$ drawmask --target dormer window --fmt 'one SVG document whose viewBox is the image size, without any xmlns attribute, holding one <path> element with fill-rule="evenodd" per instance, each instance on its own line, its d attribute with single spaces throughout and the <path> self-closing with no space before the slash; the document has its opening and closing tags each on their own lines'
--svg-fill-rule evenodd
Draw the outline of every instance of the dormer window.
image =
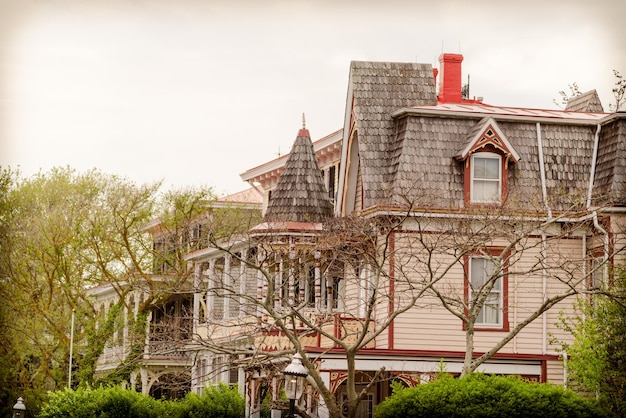
<svg viewBox="0 0 626 418">
<path fill-rule="evenodd" d="M 464 205 L 481 204 L 497 204 L 503 201 L 508 191 L 508 181 L 509 165 L 517 163 L 520 158 L 518 154 L 499 127 L 495 120 L 491 118 L 485 118 L 476 125 L 469 133 L 463 146 L 455 156 L 456 160 L 464 163 Z"/>
<path fill-rule="evenodd" d="M 502 191 L 502 156 L 494 153 L 482 152 L 478 152 L 471 155 L 471 165 L 470 169 L 471 173 L 470 199 L 472 203 L 495 203 L 501 201 Z"/>
</svg>

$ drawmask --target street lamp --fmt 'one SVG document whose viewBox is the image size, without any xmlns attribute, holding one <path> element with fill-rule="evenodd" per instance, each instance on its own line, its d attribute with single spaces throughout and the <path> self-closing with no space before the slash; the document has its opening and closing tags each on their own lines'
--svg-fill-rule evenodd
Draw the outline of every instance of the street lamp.
<svg viewBox="0 0 626 418">
<path fill-rule="evenodd" d="M 295 418 L 294 414 L 295 402 L 302 396 L 304 389 L 304 383 L 308 375 L 308 371 L 302 364 L 302 357 L 299 353 L 295 353 L 291 362 L 284 370 L 285 380 L 285 392 L 286 396 L 289 400 L 289 413 L 286 418 Z"/>
<path fill-rule="evenodd" d="M 16 403 L 13 407 L 13 418 L 24 418 L 26 415 L 26 408 L 23 402 L 23 398 L 19 396 Z"/>
</svg>

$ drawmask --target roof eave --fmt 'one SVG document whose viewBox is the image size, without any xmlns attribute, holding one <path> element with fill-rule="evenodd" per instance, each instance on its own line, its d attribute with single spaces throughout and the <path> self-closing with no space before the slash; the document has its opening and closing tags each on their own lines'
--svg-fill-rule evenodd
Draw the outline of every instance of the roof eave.
<svg viewBox="0 0 626 418">
<path fill-rule="evenodd" d="M 391 114 L 392 118 L 397 119 L 407 116 L 455 117 L 458 118 L 464 118 L 481 119 L 486 117 L 502 121 L 523 121 L 537 123 L 565 123 L 575 125 L 592 125 L 603 124 L 620 115 L 617 113 L 611 114 L 597 113 L 597 117 L 583 118 L 566 118 L 555 116 L 551 117 L 527 115 L 517 115 L 495 112 L 468 111 L 444 109 L 434 107 L 432 108 L 401 108 L 395 111 Z M 588 113 L 584 115 L 592 115 Z"/>
<path fill-rule="evenodd" d="M 289 152 L 275 159 L 250 169 L 240 174 L 241 179 L 245 182 L 253 181 L 262 175 L 272 171 L 282 169 L 284 166 L 289 155 Z M 343 129 L 340 129 L 320 139 L 313 142 L 314 151 L 317 152 L 334 144 L 341 141 Z"/>
</svg>

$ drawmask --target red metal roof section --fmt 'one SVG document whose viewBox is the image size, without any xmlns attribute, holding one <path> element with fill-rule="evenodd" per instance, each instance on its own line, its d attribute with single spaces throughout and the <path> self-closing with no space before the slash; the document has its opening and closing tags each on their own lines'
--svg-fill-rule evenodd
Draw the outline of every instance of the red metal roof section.
<svg viewBox="0 0 626 418">
<path fill-rule="evenodd" d="M 548 118 L 572 120 L 578 120 L 597 121 L 607 116 L 607 113 L 582 112 L 574 112 L 562 110 L 553 110 L 529 108 L 523 108 L 500 106 L 496 106 L 480 103 L 451 103 L 441 104 L 434 106 L 415 106 L 407 109 L 419 111 L 450 112 L 457 113 L 480 114 L 488 116 L 508 116 L 527 117 Z"/>
</svg>

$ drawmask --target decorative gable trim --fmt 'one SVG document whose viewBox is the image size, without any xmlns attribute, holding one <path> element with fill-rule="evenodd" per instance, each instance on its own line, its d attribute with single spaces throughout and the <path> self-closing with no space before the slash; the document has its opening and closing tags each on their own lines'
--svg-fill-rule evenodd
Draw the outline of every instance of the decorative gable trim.
<svg viewBox="0 0 626 418">
<path fill-rule="evenodd" d="M 470 132 L 462 150 L 455 155 L 455 158 L 462 161 L 467 159 L 469 155 L 482 149 L 489 145 L 501 151 L 508 161 L 515 163 L 521 159 L 519 155 L 507 139 L 499 127 L 496 121 L 492 118 L 487 118 L 479 122 L 475 128 Z"/>
</svg>

